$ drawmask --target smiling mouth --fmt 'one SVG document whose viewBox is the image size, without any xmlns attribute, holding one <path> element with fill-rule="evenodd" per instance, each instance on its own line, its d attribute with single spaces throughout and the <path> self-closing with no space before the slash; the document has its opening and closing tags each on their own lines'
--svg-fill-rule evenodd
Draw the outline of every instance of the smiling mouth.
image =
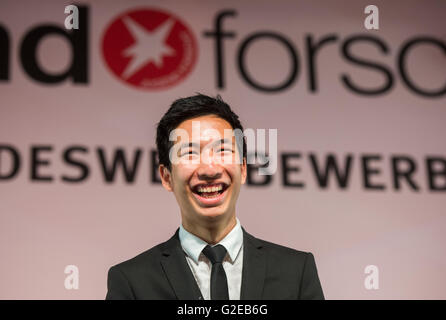
<svg viewBox="0 0 446 320">
<path fill-rule="evenodd" d="M 193 192 L 201 197 L 208 199 L 216 198 L 223 194 L 229 186 L 227 184 L 223 183 L 218 183 L 214 184 L 202 184 L 195 186 L 192 190 Z"/>
</svg>

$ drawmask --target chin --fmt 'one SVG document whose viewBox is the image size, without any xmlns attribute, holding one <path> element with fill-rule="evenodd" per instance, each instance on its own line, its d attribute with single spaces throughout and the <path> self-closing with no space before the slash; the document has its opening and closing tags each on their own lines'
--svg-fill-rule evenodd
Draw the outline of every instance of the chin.
<svg viewBox="0 0 446 320">
<path fill-rule="evenodd" d="M 216 208 L 210 207 L 208 208 L 200 208 L 197 212 L 199 216 L 212 219 L 212 218 L 217 219 L 226 215 L 227 211 L 221 208 L 215 207 Z"/>
</svg>

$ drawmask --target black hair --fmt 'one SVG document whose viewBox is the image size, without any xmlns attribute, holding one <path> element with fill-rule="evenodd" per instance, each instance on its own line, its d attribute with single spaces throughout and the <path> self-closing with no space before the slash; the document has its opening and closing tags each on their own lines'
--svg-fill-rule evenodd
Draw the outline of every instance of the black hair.
<svg viewBox="0 0 446 320">
<path fill-rule="evenodd" d="M 175 100 L 157 125 L 157 131 L 156 140 L 159 163 L 171 170 L 171 163 L 169 157 L 169 151 L 175 142 L 169 140 L 170 133 L 184 121 L 206 115 L 214 115 L 227 121 L 231 126 L 233 130 L 240 129 L 243 133 L 243 128 L 238 116 L 233 112 L 228 104 L 223 101 L 219 94 L 214 98 L 203 94 L 197 93 L 197 95 L 192 96 Z M 242 135 L 243 146 L 239 145 L 240 140 L 236 138 L 238 150 L 241 155 L 241 159 L 246 158 L 246 144 L 245 137 Z"/>
</svg>

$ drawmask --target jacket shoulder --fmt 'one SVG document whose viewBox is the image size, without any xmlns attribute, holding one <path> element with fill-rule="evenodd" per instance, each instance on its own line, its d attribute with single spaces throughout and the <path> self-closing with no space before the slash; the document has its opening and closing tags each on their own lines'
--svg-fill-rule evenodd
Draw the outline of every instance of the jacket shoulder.
<svg viewBox="0 0 446 320">
<path fill-rule="evenodd" d="M 248 238 L 255 239 L 251 241 L 254 242 L 256 246 L 260 247 L 267 252 L 270 258 L 279 259 L 279 260 L 284 259 L 294 259 L 298 262 L 304 263 L 305 261 L 311 253 L 309 252 L 299 250 L 281 245 L 268 241 L 254 237 L 251 235 L 247 234 Z"/>
<path fill-rule="evenodd" d="M 274 283 L 281 283 L 273 289 L 273 284 L 270 284 L 269 291 L 274 293 L 270 297 L 277 297 L 276 293 L 288 287 L 287 293 L 293 293 L 285 297 L 293 299 L 324 299 L 324 297 L 317 270 L 314 257 L 312 253 L 298 250 L 253 237 L 248 235 L 249 241 L 266 253 L 266 261 L 269 274 L 267 278 L 274 279 Z"/>
<path fill-rule="evenodd" d="M 108 272 L 107 283 L 108 290 L 106 299 L 173 299 L 175 296 L 165 278 L 161 262 L 164 254 L 166 254 L 168 247 L 176 246 L 175 236 L 163 243 L 157 245 L 143 252 L 132 258 L 115 265 L 110 268 Z"/>
<path fill-rule="evenodd" d="M 126 274 L 130 274 L 139 273 L 147 269 L 147 267 L 151 265 L 156 266 L 154 265 L 159 265 L 160 259 L 166 245 L 167 241 L 155 246 L 139 254 L 134 257 L 119 263 L 111 267 L 111 269 L 119 269 Z"/>
</svg>

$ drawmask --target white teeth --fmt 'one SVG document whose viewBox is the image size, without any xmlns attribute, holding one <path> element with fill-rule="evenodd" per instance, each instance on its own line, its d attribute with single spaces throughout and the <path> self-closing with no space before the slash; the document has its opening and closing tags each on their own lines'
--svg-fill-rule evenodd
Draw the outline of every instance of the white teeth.
<svg viewBox="0 0 446 320">
<path fill-rule="evenodd" d="M 223 187 L 220 183 L 220 185 L 212 187 L 200 187 L 196 190 L 198 190 L 198 192 L 203 193 L 205 192 L 208 193 L 221 191 L 223 188 Z"/>
</svg>

